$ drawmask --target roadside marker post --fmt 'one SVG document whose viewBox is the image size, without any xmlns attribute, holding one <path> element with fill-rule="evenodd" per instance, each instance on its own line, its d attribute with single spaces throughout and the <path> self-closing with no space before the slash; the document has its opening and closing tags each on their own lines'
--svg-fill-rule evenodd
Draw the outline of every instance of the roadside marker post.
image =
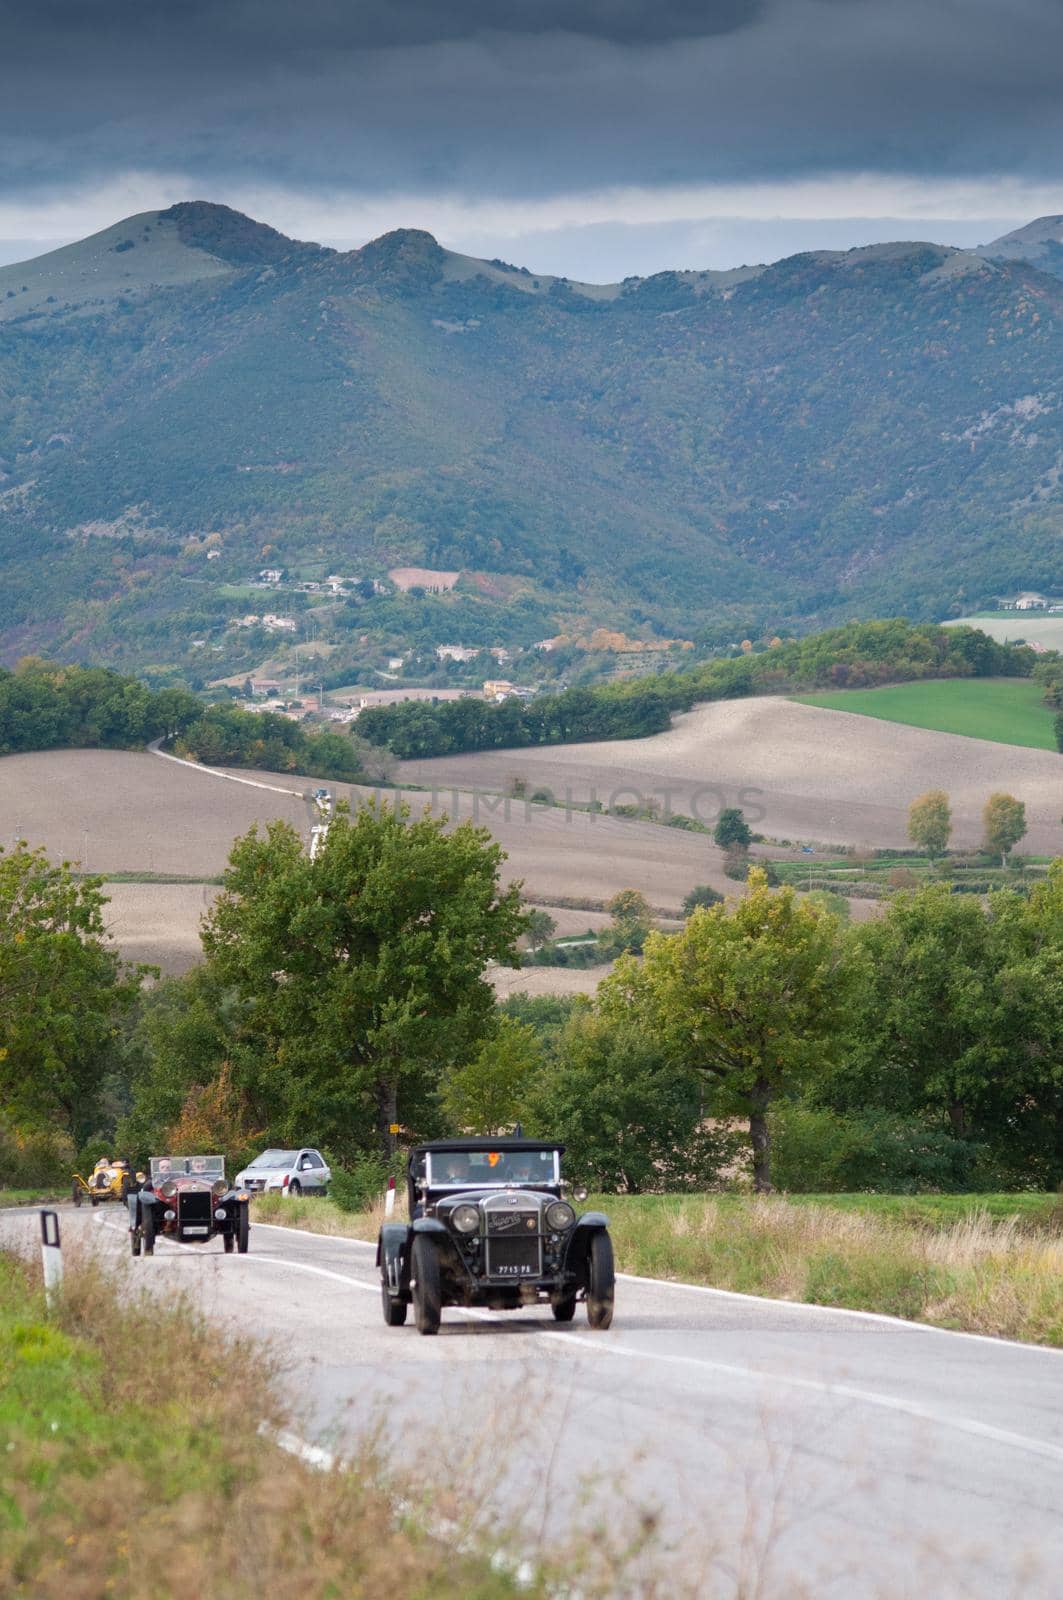
<svg viewBox="0 0 1063 1600">
<path fill-rule="evenodd" d="M 394 1177 L 388 1179 L 388 1186 L 385 1199 L 385 1217 L 389 1218 L 393 1215 L 395 1203 L 396 1185 Z"/>
<path fill-rule="evenodd" d="M 58 1214 L 52 1210 L 43 1209 L 40 1211 L 42 1260 L 46 1303 L 50 1311 L 53 1306 L 54 1300 L 63 1280 L 63 1264 L 61 1250 L 59 1222 Z"/>
</svg>

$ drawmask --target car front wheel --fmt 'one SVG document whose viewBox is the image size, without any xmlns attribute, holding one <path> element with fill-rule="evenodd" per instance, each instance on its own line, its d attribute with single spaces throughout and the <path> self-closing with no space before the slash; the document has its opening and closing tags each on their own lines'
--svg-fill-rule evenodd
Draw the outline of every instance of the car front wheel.
<svg viewBox="0 0 1063 1600">
<path fill-rule="evenodd" d="M 381 1266 L 381 1285 L 382 1307 L 385 1324 L 390 1327 L 396 1327 L 403 1326 L 407 1319 L 408 1306 L 405 1301 L 392 1296 L 388 1282 L 386 1265 Z"/>
<path fill-rule="evenodd" d="M 246 1254 L 249 1248 L 249 1202 L 239 1202 L 237 1206 L 236 1238 L 237 1253 Z"/>
<path fill-rule="evenodd" d="M 595 1233 L 590 1242 L 587 1300 L 588 1323 L 592 1329 L 603 1330 L 610 1328 L 613 1316 L 615 1289 L 615 1272 L 612 1246 L 610 1236 L 604 1230 Z"/>
<path fill-rule="evenodd" d="M 413 1301 L 417 1330 L 423 1335 L 434 1335 L 438 1333 L 441 1320 L 442 1296 L 440 1266 L 438 1251 L 429 1238 L 422 1234 L 415 1236 L 412 1254 Z"/>
<path fill-rule="evenodd" d="M 558 1323 L 567 1323 L 572 1321 L 574 1317 L 577 1303 L 576 1295 L 572 1294 L 553 1301 L 551 1307 L 554 1318 Z"/>
<path fill-rule="evenodd" d="M 150 1204 L 142 1207 L 142 1230 L 143 1252 L 144 1256 L 153 1256 L 154 1251 L 156 1230 L 155 1223 L 154 1207 Z"/>
</svg>

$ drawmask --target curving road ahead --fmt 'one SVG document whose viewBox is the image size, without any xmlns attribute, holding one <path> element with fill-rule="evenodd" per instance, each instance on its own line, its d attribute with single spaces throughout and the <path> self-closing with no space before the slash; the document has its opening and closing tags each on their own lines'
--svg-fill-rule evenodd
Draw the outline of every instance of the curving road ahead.
<svg viewBox="0 0 1063 1600">
<path fill-rule="evenodd" d="M 787 1304 L 622 1276 L 613 1330 L 591 1335 L 581 1317 L 567 1330 L 539 1310 L 521 1316 L 447 1310 L 438 1339 L 383 1327 L 372 1246 L 253 1223 L 251 1253 L 243 1258 L 161 1241 L 155 1259 L 129 1263 L 120 1211 L 63 1212 L 66 1243 L 89 1242 L 159 1288 L 192 1292 L 210 1314 L 273 1344 L 282 1358 L 300 1435 L 310 1444 L 356 1450 L 368 1427 L 381 1428 L 387 1457 L 405 1471 L 448 1472 L 482 1522 L 519 1520 L 530 1544 L 599 1525 L 618 1542 L 636 1536 L 644 1510 L 658 1514 L 657 1536 L 645 1563 L 669 1595 L 787 1597 L 970 1597 L 974 1600 L 1057 1600 L 1063 1569 L 1063 1353 L 916 1327 L 882 1318 Z M 0 1212 L 0 1244 L 34 1240 L 37 1214 Z"/>
</svg>

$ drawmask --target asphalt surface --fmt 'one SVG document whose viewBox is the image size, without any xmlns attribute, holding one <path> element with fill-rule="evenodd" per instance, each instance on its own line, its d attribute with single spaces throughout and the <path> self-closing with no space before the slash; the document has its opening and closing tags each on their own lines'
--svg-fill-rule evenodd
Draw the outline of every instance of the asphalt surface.
<svg viewBox="0 0 1063 1600">
<path fill-rule="evenodd" d="M 153 1260 L 129 1261 L 122 1212 L 114 1206 L 61 1215 L 67 1245 L 87 1242 L 163 1292 L 190 1291 L 210 1314 L 270 1343 L 282 1361 L 300 1438 L 341 1452 L 361 1449 L 374 1431 L 395 1469 L 457 1488 L 459 1507 L 476 1508 L 481 1524 L 518 1522 L 529 1546 L 599 1529 L 617 1545 L 638 1537 L 647 1511 L 657 1519 L 654 1540 L 643 1561 L 669 1593 L 742 1597 L 927 1596 L 1058 1600 L 1063 1591 L 1063 1353 L 925 1329 L 883 1320 L 621 1276 L 613 1329 L 592 1334 L 580 1310 L 569 1329 L 556 1326 L 547 1310 L 510 1315 L 448 1309 L 437 1338 L 383 1326 L 373 1246 L 253 1223 L 250 1254 L 224 1257 L 219 1244 L 181 1248 L 162 1240 Z M 36 1214 L 0 1212 L 0 1244 L 36 1241 Z"/>
</svg>

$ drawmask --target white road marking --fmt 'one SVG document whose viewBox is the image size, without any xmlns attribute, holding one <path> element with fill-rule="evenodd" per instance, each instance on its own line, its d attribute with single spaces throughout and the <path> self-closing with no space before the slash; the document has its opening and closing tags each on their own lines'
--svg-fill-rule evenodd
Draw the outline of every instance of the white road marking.
<svg viewBox="0 0 1063 1600">
<path fill-rule="evenodd" d="M 874 1406 L 1063 1463 L 1063 1447 L 966 1418 L 949 1416 L 916 1402 L 847 1385 L 770 1372 L 689 1356 L 682 1356 L 625 1345 L 542 1325 L 538 1326 L 570 1351 L 574 1346 L 595 1355 L 697 1369 L 765 1384 L 774 1384 L 793 1389 L 847 1399 Z M 377 1294 L 379 1285 L 309 1264 L 250 1253 L 238 1259 L 302 1271 Z M 459 1315 L 477 1320 L 496 1321 L 496 1314 L 475 1308 L 447 1307 Z M 112 1231 L 127 1232 L 101 1217 L 98 1222 Z M 166 1238 L 164 1242 L 186 1251 L 197 1249 Z M 369 1242 L 344 1239 L 345 1243 L 365 1245 Z M 898 1319 L 882 1318 L 886 1321 L 911 1326 Z M 704 1286 L 672 1285 L 700 1290 Z M 636 1280 L 656 1285 L 660 1280 Z M 758 1297 L 737 1296 L 755 1301 Z M 791 1306 L 792 1302 L 771 1302 Z M 985 1340 L 995 1345 L 1001 1341 Z M 1017 1346 L 1023 1349 L 1039 1347 Z"/>
<path fill-rule="evenodd" d="M 657 1288 L 675 1289 L 699 1295 L 734 1300 L 752 1305 L 769 1305 L 793 1311 L 814 1313 L 829 1317 L 853 1318 L 915 1333 L 926 1333 L 978 1342 L 997 1348 L 1009 1348 L 1052 1357 L 1058 1360 L 1063 1358 L 1063 1349 L 994 1336 L 953 1329 L 884 1314 L 843 1307 L 829 1306 L 733 1291 L 667 1278 L 653 1278 L 618 1271 L 616 1280 L 641 1284 Z M 294 1233 L 375 1251 L 375 1243 L 343 1235 L 317 1233 L 291 1225 L 259 1223 L 254 1226 L 290 1234 Z"/>
<path fill-rule="evenodd" d="M 884 1409 L 1063 1463 L 1063 1447 L 966 1418 L 950 1416 L 916 1402 L 847 1385 L 776 1373 L 690 1356 L 680 1356 L 612 1342 L 539 1324 L 539 1330 L 552 1336 L 568 1351 L 575 1347 L 592 1354 L 701 1370 L 763 1384 L 774 1384 L 797 1390 L 855 1401 Z M 376 1293 L 379 1286 L 339 1273 L 280 1258 L 248 1255 L 242 1259 L 302 1270 Z M 496 1313 L 465 1307 L 447 1307 L 447 1311 L 478 1320 L 495 1321 Z M 505 1317 L 504 1312 L 496 1317 L 501 1324 Z"/>
</svg>

